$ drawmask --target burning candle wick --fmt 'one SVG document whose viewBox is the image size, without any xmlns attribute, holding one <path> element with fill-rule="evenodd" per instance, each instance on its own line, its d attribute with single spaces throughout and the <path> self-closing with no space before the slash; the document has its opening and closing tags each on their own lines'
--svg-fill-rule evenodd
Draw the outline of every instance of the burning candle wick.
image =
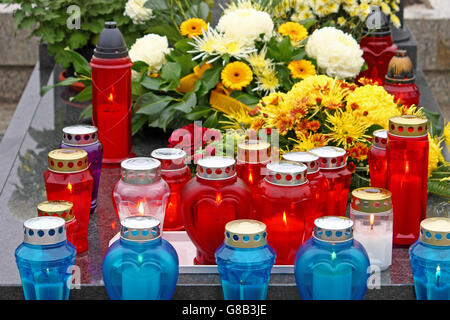
<svg viewBox="0 0 450 320">
<path fill-rule="evenodd" d="M 217 193 L 216 198 L 216 204 L 219 205 L 221 203 L 222 199 L 221 193 Z"/>
<path fill-rule="evenodd" d="M 370 229 L 373 230 L 374 220 L 374 216 L 372 213 L 370 216 Z"/>
<path fill-rule="evenodd" d="M 73 187 L 71 183 L 69 182 L 67 186 L 67 190 L 68 189 L 70 193 L 72 193 Z"/>
<path fill-rule="evenodd" d="M 283 219 L 282 217 L 284 225 L 286 228 L 287 226 L 287 222 L 286 213 L 284 210 L 283 215 Z"/>
<path fill-rule="evenodd" d="M 144 207 L 142 202 L 140 200 L 138 203 L 138 211 L 141 216 L 145 215 L 144 214 Z"/>
</svg>

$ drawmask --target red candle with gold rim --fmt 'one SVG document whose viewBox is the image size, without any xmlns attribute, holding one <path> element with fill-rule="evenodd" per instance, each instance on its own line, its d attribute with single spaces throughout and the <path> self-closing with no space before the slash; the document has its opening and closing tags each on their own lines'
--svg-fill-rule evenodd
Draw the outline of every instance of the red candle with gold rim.
<svg viewBox="0 0 450 320">
<path fill-rule="evenodd" d="M 368 159 L 370 179 L 370 185 L 374 187 L 387 188 L 387 154 L 386 150 L 387 144 L 387 130 L 381 129 L 373 132 L 372 146 L 369 150 L 368 155 Z"/>
</svg>

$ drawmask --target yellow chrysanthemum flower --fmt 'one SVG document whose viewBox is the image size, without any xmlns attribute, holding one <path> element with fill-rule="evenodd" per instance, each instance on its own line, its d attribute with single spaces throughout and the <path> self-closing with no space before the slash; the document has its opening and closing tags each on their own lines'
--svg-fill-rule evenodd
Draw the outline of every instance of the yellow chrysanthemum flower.
<svg viewBox="0 0 450 320">
<path fill-rule="evenodd" d="M 227 64 L 222 71 L 221 76 L 222 81 L 225 87 L 234 90 L 240 90 L 250 84 L 253 78 L 253 74 L 249 66 L 242 62 L 238 61 Z"/>
<path fill-rule="evenodd" d="M 328 143 L 326 136 L 320 133 L 317 133 L 306 135 L 304 133 L 300 133 L 297 135 L 298 139 L 289 138 L 289 140 L 293 141 L 296 143 L 293 147 L 292 151 L 306 151 L 319 147 L 326 146 Z"/>
<path fill-rule="evenodd" d="M 316 71 L 315 67 L 310 60 L 294 60 L 289 63 L 288 68 L 290 70 L 292 78 L 297 79 L 304 79 L 310 76 L 312 76 L 316 75 Z"/>
<path fill-rule="evenodd" d="M 442 154 L 442 150 L 441 143 L 444 141 L 444 137 L 438 138 L 440 137 L 436 136 L 433 138 L 431 136 L 428 132 L 429 148 L 428 170 L 428 176 L 429 178 L 432 174 L 432 170 L 433 172 L 438 166 L 440 162 L 444 163 L 446 162 Z"/>
<path fill-rule="evenodd" d="M 445 126 L 444 128 L 443 135 L 445 143 L 447 147 L 447 149 L 450 153 L 450 122 L 448 122 Z"/>
<path fill-rule="evenodd" d="M 208 27 L 207 23 L 202 19 L 198 18 L 191 18 L 181 23 L 180 28 L 181 33 L 183 36 L 187 36 L 190 38 L 196 37 L 202 34 Z"/>
<path fill-rule="evenodd" d="M 258 74 L 256 78 L 256 82 L 257 86 L 253 91 L 274 92 L 280 85 L 280 83 L 278 79 L 276 70 L 272 67 L 268 67 Z"/>
<path fill-rule="evenodd" d="M 304 39 L 308 36 L 308 32 L 306 28 L 302 25 L 296 22 L 287 22 L 279 26 L 278 31 L 281 35 L 285 36 L 289 36 L 290 40 L 293 42 L 298 42 Z"/>
<path fill-rule="evenodd" d="M 229 121 L 220 121 L 218 122 L 224 124 L 223 129 L 245 129 L 250 128 L 253 122 L 253 118 L 244 110 L 237 110 L 230 114 L 224 114 L 225 117 L 229 119 Z"/>
<path fill-rule="evenodd" d="M 347 21 L 345 18 L 345 17 L 342 16 L 337 19 L 337 23 L 341 26 L 345 25 Z"/>
<path fill-rule="evenodd" d="M 343 146 L 346 150 L 355 143 L 358 142 L 367 142 L 367 138 L 371 137 L 365 134 L 366 130 L 370 127 L 370 123 L 369 123 L 362 118 L 357 115 L 353 112 L 349 111 L 342 111 L 342 109 L 337 109 L 334 114 L 329 113 L 325 111 L 327 118 L 325 126 L 332 131 L 326 135 L 329 137 L 340 146 Z"/>
</svg>

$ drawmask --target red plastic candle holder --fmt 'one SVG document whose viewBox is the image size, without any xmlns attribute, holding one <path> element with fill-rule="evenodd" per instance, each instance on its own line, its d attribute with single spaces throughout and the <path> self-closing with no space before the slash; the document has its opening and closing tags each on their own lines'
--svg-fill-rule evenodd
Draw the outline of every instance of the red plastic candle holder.
<svg viewBox="0 0 450 320">
<path fill-rule="evenodd" d="M 190 169 L 185 163 L 186 154 L 182 149 L 174 148 L 162 148 L 154 150 L 150 155 L 161 162 L 161 176 L 168 185 L 170 189 L 170 193 L 166 209 L 164 221 L 164 230 L 169 231 L 177 231 L 184 230 L 184 226 L 181 214 L 181 192 L 185 185 L 192 177 Z"/>
<path fill-rule="evenodd" d="M 325 210 L 325 215 L 345 216 L 348 199 L 350 185 L 351 181 L 352 173 L 347 167 L 346 162 L 347 155 L 345 150 L 338 147 L 326 146 L 309 150 L 312 153 L 319 157 L 319 162 L 320 172 L 324 175 L 328 182 L 328 188 L 326 205 Z"/>
<path fill-rule="evenodd" d="M 428 137 L 428 123 L 427 119 L 417 117 L 415 116 L 405 115 L 391 118 L 389 122 L 389 127 L 387 153 L 387 165 L 388 188 L 392 193 L 392 199 L 394 215 L 393 222 L 393 243 L 399 245 L 410 245 L 416 241 L 419 236 L 420 222 L 426 218 L 428 167 L 429 144 Z"/>
<path fill-rule="evenodd" d="M 270 162 L 267 166 L 268 175 L 260 183 L 255 196 L 257 219 L 265 223 L 267 227 L 268 239 L 268 243 L 276 251 L 276 264 L 283 265 L 293 265 L 296 252 L 300 246 L 310 235 L 305 235 L 305 227 L 308 215 L 313 209 L 313 194 L 306 176 L 307 169 L 305 165 L 286 161 Z"/>
<path fill-rule="evenodd" d="M 246 185 L 236 174 L 236 165 L 234 159 L 225 157 L 207 157 L 202 159 L 198 160 L 196 177 L 188 182 L 185 186 L 182 193 L 182 215 L 186 231 L 193 243 L 197 249 L 197 254 L 194 260 L 194 264 L 215 264 L 215 252 L 222 243 L 226 223 L 233 220 L 250 218 L 252 207 L 251 193 Z"/>
<path fill-rule="evenodd" d="M 368 159 L 370 179 L 370 185 L 374 187 L 387 188 L 387 153 L 386 149 L 387 145 L 387 130 L 381 129 L 373 132 L 372 146 L 369 150 L 368 155 Z"/>
<path fill-rule="evenodd" d="M 252 191 L 257 187 L 260 181 L 264 178 L 266 165 L 270 162 L 270 143 L 258 140 L 248 140 L 238 144 L 237 149 L 236 168 L 238 177 L 244 181 Z"/>
<path fill-rule="evenodd" d="M 89 224 L 90 208 L 94 180 L 88 168 L 88 155 L 86 151 L 78 149 L 68 148 L 66 149 L 59 149 L 49 152 L 48 157 L 48 169 L 44 174 L 45 186 L 48 200 L 65 200 L 73 203 L 73 211 L 77 222 L 78 228 L 76 245 L 78 254 L 88 249 L 88 242 L 87 237 Z"/>
</svg>

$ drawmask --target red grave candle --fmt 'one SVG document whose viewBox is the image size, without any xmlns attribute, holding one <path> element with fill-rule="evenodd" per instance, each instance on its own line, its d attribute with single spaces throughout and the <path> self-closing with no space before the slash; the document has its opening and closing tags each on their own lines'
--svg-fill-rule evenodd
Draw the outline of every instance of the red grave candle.
<svg viewBox="0 0 450 320">
<path fill-rule="evenodd" d="M 98 129 L 98 133 L 99 139 L 103 146 L 103 163 L 115 165 L 132 155 L 131 124 L 132 115 L 131 110 L 132 103 L 131 94 L 131 69 L 132 63 L 128 55 L 128 51 L 122 36 L 115 22 L 105 22 L 105 27 L 101 33 L 90 64 L 92 68 L 92 90 L 93 122 Z"/>
<path fill-rule="evenodd" d="M 249 140 L 239 143 L 237 146 L 236 168 L 238 177 L 242 179 L 249 187 L 252 192 L 258 185 L 260 181 L 264 178 L 266 165 L 270 162 L 270 143 L 258 140 Z"/>
<path fill-rule="evenodd" d="M 420 222 L 426 218 L 428 166 L 429 143 L 427 131 L 428 131 L 427 119 L 409 115 L 405 115 L 390 118 L 389 123 L 388 144 L 387 148 L 388 178 L 388 188 L 392 193 L 392 200 L 394 213 L 393 222 L 393 243 L 399 245 L 409 245 L 416 241 L 419 236 Z"/>
<path fill-rule="evenodd" d="M 309 152 L 290 152 L 283 155 L 283 159 L 286 160 L 301 163 L 307 166 L 307 173 L 306 177 L 309 182 L 312 192 L 312 200 L 311 210 L 306 214 L 305 225 L 305 240 L 307 240 L 311 237 L 314 226 L 314 220 L 325 215 L 328 189 L 328 182 L 325 176 L 319 171 L 319 157 Z"/>
<path fill-rule="evenodd" d="M 387 154 L 386 150 L 387 142 L 387 130 L 381 129 L 373 132 L 372 146 L 369 150 L 368 155 L 368 159 L 370 179 L 370 185 L 374 187 L 387 188 Z"/>
<path fill-rule="evenodd" d="M 268 175 L 260 182 L 255 197 L 257 219 L 265 223 L 267 227 L 268 239 L 269 245 L 276 251 L 276 264 L 283 265 L 293 265 L 296 253 L 299 247 L 310 235 L 305 235 L 305 226 L 308 215 L 313 209 L 313 193 L 306 177 L 306 173 L 307 169 L 305 165 L 286 161 L 271 162 L 267 166 L 267 171 Z"/>
<path fill-rule="evenodd" d="M 327 146 L 308 150 L 319 157 L 319 163 L 320 171 L 326 178 L 328 182 L 328 189 L 326 206 L 325 210 L 326 215 L 345 216 L 352 173 L 351 171 L 347 169 L 346 162 L 346 151 L 338 147 Z"/>
<path fill-rule="evenodd" d="M 89 223 L 91 197 L 92 199 L 93 178 L 88 168 L 88 155 L 86 151 L 79 149 L 68 148 L 66 149 L 57 149 L 48 153 L 48 169 L 44 174 L 45 186 L 48 200 L 65 200 L 73 203 L 73 209 L 79 230 L 77 244 L 77 253 L 85 252 L 88 248 L 88 242 L 87 238 Z"/>
<path fill-rule="evenodd" d="M 247 186 L 236 174 L 236 167 L 235 160 L 231 158 L 214 156 L 216 157 L 208 157 L 198 160 L 196 177 L 188 182 L 185 186 L 182 193 L 182 215 L 186 231 L 192 241 L 197 249 L 197 254 L 194 260 L 194 264 L 215 264 L 215 251 L 223 243 L 223 235 L 226 223 L 232 220 L 250 218 L 252 207 L 251 194 Z"/>
<path fill-rule="evenodd" d="M 185 185 L 192 177 L 190 169 L 185 163 L 186 154 L 182 149 L 174 148 L 162 148 L 154 150 L 150 155 L 161 162 L 161 176 L 167 183 L 170 189 L 170 193 L 166 209 L 164 221 L 164 230 L 169 231 L 175 231 L 184 230 L 184 226 L 181 214 L 181 192 Z"/>
</svg>

